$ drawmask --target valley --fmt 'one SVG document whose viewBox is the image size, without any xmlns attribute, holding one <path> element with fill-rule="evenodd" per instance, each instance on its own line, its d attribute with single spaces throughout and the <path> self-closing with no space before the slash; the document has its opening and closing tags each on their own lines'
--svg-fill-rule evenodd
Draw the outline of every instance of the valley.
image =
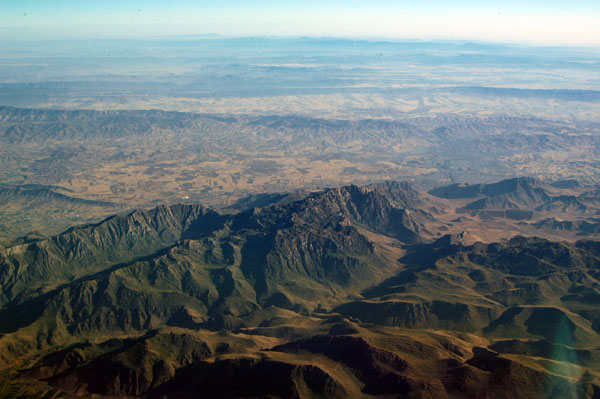
<svg viewBox="0 0 600 399">
<path fill-rule="evenodd" d="M 424 190 L 459 181 L 471 183 L 494 182 L 509 177 L 525 175 L 548 181 L 574 179 L 589 188 L 597 184 L 599 172 L 596 152 L 600 146 L 597 126 L 590 122 L 567 122 L 520 117 L 451 115 L 432 117 L 406 117 L 394 120 L 383 119 L 343 120 L 293 116 L 258 116 L 212 115 L 157 111 L 72 111 L 24 109 L 1 107 L 0 112 L 0 179 L 8 189 L 2 191 L 0 236 L 4 241 L 25 235 L 40 236 L 57 233 L 74 224 L 98 221 L 116 211 L 174 203 L 201 203 L 223 209 L 248 196 L 265 193 L 282 193 L 298 190 L 316 190 L 343 184 L 359 184 L 387 180 L 408 180 Z M 53 199 L 44 203 L 31 198 L 33 184 L 52 192 Z M 29 207 L 24 209 L 21 202 L 24 198 Z"/>
</svg>

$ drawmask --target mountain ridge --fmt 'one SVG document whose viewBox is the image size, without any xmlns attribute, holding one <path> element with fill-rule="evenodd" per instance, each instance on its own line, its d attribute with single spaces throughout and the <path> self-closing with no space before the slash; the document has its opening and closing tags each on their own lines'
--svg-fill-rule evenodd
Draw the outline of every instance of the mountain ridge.
<svg viewBox="0 0 600 399">
<path fill-rule="evenodd" d="M 111 217 L 99 223 L 71 228 L 55 237 L 0 250 L 0 285 L 3 300 L 0 312 L 0 366 L 8 370 L 19 385 L 33 380 L 72 395 L 152 398 L 208 396 L 228 398 L 250 396 L 299 397 L 386 397 L 390 395 L 485 399 L 485 388 L 493 389 L 495 397 L 508 398 L 516 392 L 559 394 L 566 398 L 595 399 L 600 389 L 600 377 L 594 369 L 600 360 L 600 313 L 595 305 L 600 299 L 600 244 L 596 241 L 556 242 L 545 239 L 519 236 L 503 242 L 484 243 L 470 233 L 435 235 L 430 226 L 441 223 L 426 198 L 405 183 L 387 182 L 372 185 L 331 188 L 235 213 L 221 212 L 198 205 L 173 204 Z M 561 364 L 560 372 L 548 365 Z M 509 389 L 498 380 L 515 385 Z M 581 362 L 572 353 L 586 357 Z"/>
</svg>

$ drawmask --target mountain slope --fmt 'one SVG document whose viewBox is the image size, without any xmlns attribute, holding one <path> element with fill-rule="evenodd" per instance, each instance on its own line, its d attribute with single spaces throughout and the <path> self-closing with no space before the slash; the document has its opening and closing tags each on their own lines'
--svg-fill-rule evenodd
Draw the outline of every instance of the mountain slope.
<svg viewBox="0 0 600 399">
<path fill-rule="evenodd" d="M 538 238 L 517 237 L 502 243 L 482 243 L 468 233 L 443 236 L 434 241 L 429 227 L 439 222 L 425 210 L 424 199 L 405 183 L 386 183 L 364 186 L 347 186 L 319 191 L 294 200 L 226 215 L 197 205 L 173 205 L 112 217 L 98 224 L 77 227 L 49 239 L 1 250 L 0 364 L 17 385 L 46 392 L 56 389 L 80 396 L 167 398 L 217 397 L 338 398 L 382 397 L 463 398 L 511 398 L 519 395 L 593 399 L 600 395 L 600 311 L 600 245 L 597 241 L 555 242 Z"/>
<path fill-rule="evenodd" d="M 302 312 L 312 308 L 315 292 L 326 302 L 349 292 L 356 292 L 372 282 L 381 280 L 397 269 L 396 260 L 386 245 L 371 242 L 360 230 L 365 223 L 375 232 L 391 232 L 408 241 L 420 239 L 418 222 L 409 217 L 410 212 L 396 207 L 413 201 L 414 193 L 405 185 L 386 184 L 361 188 L 353 186 L 328 190 L 293 203 L 252 210 L 233 215 L 222 215 L 200 206 L 176 205 L 109 218 L 98 224 L 74 228 L 50 239 L 9 248 L 0 252 L 0 278 L 4 308 L 0 312 L 5 321 L 1 333 L 16 333 L 10 337 L 18 340 L 19 332 L 35 334 L 38 345 L 56 345 L 73 337 L 120 331 L 127 334 L 163 325 L 203 327 L 209 329 L 231 328 L 236 325 L 254 325 L 261 316 L 262 310 L 274 306 Z"/>
</svg>

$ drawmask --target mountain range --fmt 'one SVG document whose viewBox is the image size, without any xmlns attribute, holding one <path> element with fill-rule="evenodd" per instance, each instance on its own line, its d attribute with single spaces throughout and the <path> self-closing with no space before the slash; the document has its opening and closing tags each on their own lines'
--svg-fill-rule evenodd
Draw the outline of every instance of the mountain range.
<svg viewBox="0 0 600 399">
<path fill-rule="evenodd" d="M 0 397 L 77 397 L 210 398 L 265 397 L 296 398 L 506 398 L 523 397 L 600 398 L 600 242 L 588 239 L 567 241 L 521 236 L 489 242 L 469 232 L 454 232 L 466 222 L 447 222 L 450 213 L 479 218 L 475 211 L 532 209 L 559 201 L 562 191 L 577 188 L 573 183 L 548 184 L 527 177 L 486 185 L 453 185 L 424 193 L 401 181 L 248 198 L 229 210 L 217 210 L 194 204 L 165 205 L 110 217 L 98 223 L 73 227 L 56 236 L 34 239 L 0 249 Z M 594 209 L 596 201 L 589 187 L 574 197 Z M 483 206 L 467 206 L 481 201 Z"/>
</svg>

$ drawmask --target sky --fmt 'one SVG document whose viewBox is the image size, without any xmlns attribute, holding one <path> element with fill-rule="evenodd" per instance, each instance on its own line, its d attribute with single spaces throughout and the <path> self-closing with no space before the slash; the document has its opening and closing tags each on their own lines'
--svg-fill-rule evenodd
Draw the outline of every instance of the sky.
<svg viewBox="0 0 600 399">
<path fill-rule="evenodd" d="M 162 1 L 102 0 L 0 0 L 0 40 L 19 40 L 97 38 L 142 38 L 214 33 L 229 36 L 311 36 L 404 39 L 476 40 L 480 41 L 545 45 L 600 46 L 600 0 L 500 0 L 485 1 L 457 0 L 452 1 L 328 0 L 166 0 Z"/>
</svg>

